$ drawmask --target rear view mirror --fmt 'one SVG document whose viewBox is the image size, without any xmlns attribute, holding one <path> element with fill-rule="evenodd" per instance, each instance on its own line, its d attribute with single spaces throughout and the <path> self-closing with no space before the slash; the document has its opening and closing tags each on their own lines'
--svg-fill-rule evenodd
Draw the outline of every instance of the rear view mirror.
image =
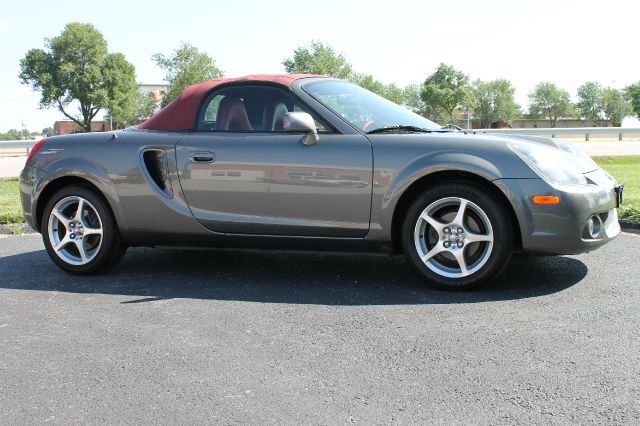
<svg viewBox="0 0 640 426">
<path fill-rule="evenodd" d="M 302 144 L 307 146 L 315 144 L 319 139 L 315 122 L 310 114 L 303 112 L 289 112 L 284 114 L 283 119 L 283 128 L 285 132 L 300 133 L 306 133 L 301 140 Z"/>
</svg>

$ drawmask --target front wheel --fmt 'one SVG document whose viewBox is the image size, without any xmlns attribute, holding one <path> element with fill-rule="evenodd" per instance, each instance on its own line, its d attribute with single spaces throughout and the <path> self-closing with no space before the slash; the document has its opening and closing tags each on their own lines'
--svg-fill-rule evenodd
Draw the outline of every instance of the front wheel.
<svg viewBox="0 0 640 426">
<path fill-rule="evenodd" d="M 480 286 L 495 279 L 504 269 L 510 260 L 513 250 L 513 227 L 510 216 L 505 212 L 505 208 L 495 195 L 478 185 L 469 183 L 446 183 L 428 189 L 419 196 L 407 211 L 402 231 L 403 250 L 409 262 L 422 278 L 434 286 L 446 290 L 469 290 Z"/>
<path fill-rule="evenodd" d="M 91 190 L 83 186 L 72 186 L 62 189 L 52 196 L 45 207 L 41 227 L 44 244 L 49 255 L 58 266 L 69 273 L 85 275 L 103 272 L 117 264 L 126 251 L 126 246 L 122 240 L 115 221 L 105 201 Z"/>
</svg>

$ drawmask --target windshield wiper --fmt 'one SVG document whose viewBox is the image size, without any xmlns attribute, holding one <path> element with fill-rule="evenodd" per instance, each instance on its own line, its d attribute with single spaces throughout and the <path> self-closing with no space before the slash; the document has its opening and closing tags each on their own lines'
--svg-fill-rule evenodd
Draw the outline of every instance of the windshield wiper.
<svg viewBox="0 0 640 426">
<path fill-rule="evenodd" d="M 426 129 L 415 126 L 407 125 L 398 125 L 392 126 L 377 128 L 365 133 L 370 134 L 393 132 L 402 131 L 408 132 L 423 133 L 431 133 L 433 130 Z"/>
<path fill-rule="evenodd" d="M 441 130 L 457 131 L 458 132 L 464 131 L 465 130 L 456 125 L 452 124 L 447 124 L 443 126 L 442 126 Z"/>
</svg>

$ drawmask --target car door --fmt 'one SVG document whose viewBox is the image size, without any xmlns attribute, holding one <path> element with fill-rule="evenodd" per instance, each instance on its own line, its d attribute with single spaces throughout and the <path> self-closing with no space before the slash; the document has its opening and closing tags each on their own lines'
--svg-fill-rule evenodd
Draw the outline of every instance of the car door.
<svg viewBox="0 0 640 426">
<path fill-rule="evenodd" d="M 199 112 L 197 130 L 182 138 L 176 148 L 180 182 L 185 197 L 196 219 L 207 228 L 220 233 L 330 237 L 364 237 L 368 233 L 371 203 L 373 159 L 370 143 L 362 134 L 338 134 L 315 117 L 319 130 L 319 141 L 314 145 L 306 146 L 301 143 L 302 134 L 286 133 L 282 130 L 282 115 L 289 111 L 310 111 L 286 89 L 265 85 L 247 84 L 218 89 L 207 97 Z"/>
</svg>

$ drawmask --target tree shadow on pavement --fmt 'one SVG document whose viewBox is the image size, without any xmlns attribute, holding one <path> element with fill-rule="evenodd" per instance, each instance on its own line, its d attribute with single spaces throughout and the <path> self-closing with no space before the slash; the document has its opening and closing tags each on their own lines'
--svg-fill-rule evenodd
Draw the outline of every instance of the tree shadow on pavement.
<svg viewBox="0 0 640 426">
<path fill-rule="evenodd" d="M 117 269 L 105 275 L 82 277 L 69 275 L 59 270 L 49 259 L 44 249 L 0 258 L 0 273 L 3 277 L 0 288 L 132 296 L 134 298 L 121 303 L 139 303 L 178 298 L 202 299 L 274 303 L 336 305 L 379 305 L 468 303 L 520 299 L 548 295 L 562 291 L 580 282 L 587 273 L 587 266 L 578 259 L 567 257 L 515 257 L 501 277 L 485 289 L 469 292 L 444 292 L 429 287 L 416 276 L 401 256 L 392 257 L 350 253 L 345 254 L 285 252 L 272 252 L 252 250 L 209 250 L 136 248 L 130 250 Z"/>
</svg>

